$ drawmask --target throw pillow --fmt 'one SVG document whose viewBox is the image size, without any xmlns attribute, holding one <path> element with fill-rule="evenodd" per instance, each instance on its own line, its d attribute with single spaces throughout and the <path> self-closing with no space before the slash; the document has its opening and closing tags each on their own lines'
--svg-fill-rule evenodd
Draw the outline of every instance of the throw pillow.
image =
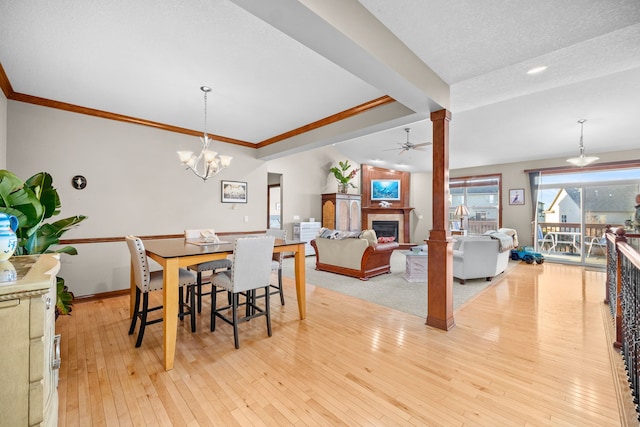
<svg viewBox="0 0 640 427">
<path fill-rule="evenodd" d="M 377 238 L 376 234 L 374 230 L 370 229 L 371 230 L 363 230 L 361 234 L 360 233 L 360 238 L 362 238 L 368 240 L 370 246 L 376 244 L 377 242 Z"/>
<path fill-rule="evenodd" d="M 327 228 L 322 227 L 324 228 L 321 228 L 318 234 L 318 237 L 323 238 L 331 238 L 331 237 L 333 233 L 335 231 Z"/>
</svg>

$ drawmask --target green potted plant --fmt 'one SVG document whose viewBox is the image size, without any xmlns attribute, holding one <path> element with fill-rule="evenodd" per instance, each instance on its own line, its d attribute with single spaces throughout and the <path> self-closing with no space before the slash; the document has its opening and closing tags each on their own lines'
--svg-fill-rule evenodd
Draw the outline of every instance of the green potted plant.
<svg viewBox="0 0 640 427">
<path fill-rule="evenodd" d="M 330 170 L 338 182 L 338 193 L 347 193 L 349 185 L 353 188 L 357 188 L 358 187 L 351 182 L 355 177 L 359 169 L 355 168 L 350 173 L 349 170 L 352 166 L 350 165 L 348 160 L 343 161 L 345 162 L 339 161 L 339 168 L 334 166 Z"/>
<path fill-rule="evenodd" d="M 86 216 L 78 215 L 51 222 L 44 221 L 60 213 L 61 203 L 57 190 L 52 185 L 53 180 L 50 174 L 45 172 L 37 173 L 24 182 L 9 170 L 0 170 L 0 211 L 17 217 L 19 222 L 17 231 L 18 245 L 14 255 L 28 255 L 48 253 L 65 253 L 71 255 L 77 255 L 77 250 L 73 247 L 67 246 L 51 251 L 50 246 L 59 244 L 60 238 L 64 233 L 86 219 Z M 69 292 L 61 277 L 57 277 L 57 291 L 56 314 L 69 314 L 72 308 L 73 293 Z"/>
</svg>

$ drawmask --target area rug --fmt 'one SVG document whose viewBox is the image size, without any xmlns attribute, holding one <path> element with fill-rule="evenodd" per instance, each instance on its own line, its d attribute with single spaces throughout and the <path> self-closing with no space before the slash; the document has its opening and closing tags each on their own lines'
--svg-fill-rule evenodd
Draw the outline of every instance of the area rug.
<svg viewBox="0 0 640 427">
<path fill-rule="evenodd" d="M 400 251 L 394 251 L 391 260 L 391 274 L 384 274 L 365 281 L 337 274 L 315 270 L 315 256 L 309 256 L 305 258 L 306 274 L 306 283 L 348 295 L 407 313 L 426 318 L 427 312 L 427 282 L 407 282 L 404 278 L 406 259 L 405 255 Z M 463 286 L 455 280 L 453 286 L 453 307 L 454 311 L 472 299 L 482 291 L 508 273 L 510 269 L 520 262 L 511 260 L 506 271 L 489 282 L 484 279 L 467 280 Z M 285 258 L 283 265 L 283 276 L 293 278 L 294 274 L 293 258 Z"/>
</svg>

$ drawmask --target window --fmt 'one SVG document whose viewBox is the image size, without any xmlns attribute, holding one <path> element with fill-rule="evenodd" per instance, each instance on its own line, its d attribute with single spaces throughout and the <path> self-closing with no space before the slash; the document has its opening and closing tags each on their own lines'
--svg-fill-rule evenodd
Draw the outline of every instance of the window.
<svg viewBox="0 0 640 427">
<path fill-rule="evenodd" d="M 500 202 L 501 198 L 501 174 L 489 175 L 465 177 L 451 178 L 449 182 L 450 191 L 449 220 L 450 224 L 460 223 L 461 218 L 455 216 L 456 207 L 460 205 L 465 205 L 469 211 L 469 216 L 463 219 L 463 228 L 472 234 L 481 234 L 489 230 L 496 230 L 500 228 L 501 222 Z"/>
</svg>

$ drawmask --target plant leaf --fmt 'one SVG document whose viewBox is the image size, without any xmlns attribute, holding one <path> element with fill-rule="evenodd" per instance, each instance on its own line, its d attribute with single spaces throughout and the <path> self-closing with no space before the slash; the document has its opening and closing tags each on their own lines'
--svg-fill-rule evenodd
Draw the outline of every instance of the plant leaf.
<svg viewBox="0 0 640 427">
<path fill-rule="evenodd" d="M 29 178 L 25 183 L 37 196 L 45 210 L 43 218 L 49 218 L 60 213 L 61 203 L 57 190 L 52 185 L 53 180 L 50 174 L 45 172 L 40 172 Z"/>
<path fill-rule="evenodd" d="M 72 310 L 72 301 L 74 297 L 73 293 L 68 291 L 67 287 L 65 285 L 64 279 L 60 277 L 56 277 L 57 295 L 56 308 L 58 309 L 59 313 L 64 315 L 69 314 Z"/>
<path fill-rule="evenodd" d="M 65 253 L 71 255 L 76 255 L 78 254 L 77 249 L 71 246 L 65 246 L 65 247 L 58 249 L 55 250 L 54 253 Z"/>
</svg>

